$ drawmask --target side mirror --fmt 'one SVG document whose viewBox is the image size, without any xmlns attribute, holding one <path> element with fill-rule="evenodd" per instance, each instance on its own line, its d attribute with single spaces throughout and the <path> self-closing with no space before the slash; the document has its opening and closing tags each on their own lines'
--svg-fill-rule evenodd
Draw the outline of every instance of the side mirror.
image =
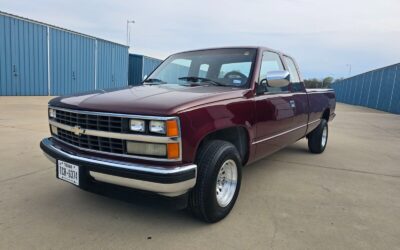
<svg viewBox="0 0 400 250">
<path fill-rule="evenodd" d="M 273 71 L 267 72 L 267 75 L 266 79 L 262 79 L 267 81 L 268 86 L 273 87 L 284 87 L 289 85 L 290 81 L 290 74 L 288 71 L 284 70 L 280 71 Z"/>
</svg>

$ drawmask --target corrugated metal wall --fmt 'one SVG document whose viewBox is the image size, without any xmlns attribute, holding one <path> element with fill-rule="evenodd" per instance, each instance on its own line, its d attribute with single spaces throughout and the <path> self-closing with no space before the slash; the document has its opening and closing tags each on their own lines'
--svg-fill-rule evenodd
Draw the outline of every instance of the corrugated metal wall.
<svg viewBox="0 0 400 250">
<path fill-rule="evenodd" d="M 22 20 L 0 15 L 0 95 L 46 95 L 48 91 L 48 73 L 47 56 L 47 27 L 38 25 Z"/>
<path fill-rule="evenodd" d="M 112 88 L 117 87 L 126 86 L 128 82 L 128 53 L 126 48 L 101 40 L 98 40 L 97 45 L 97 70 L 98 74 L 97 87 L 101 89 L 104 88 Z"/>
<path fill-rule="evenodd" d="M 129 85 L 140 85 L 145 75 L 149 75 L 154 69 L 158 67 L 162 60 L 141 55 L 134 54 L 130 54 L 129 57 Z"/>
<path fill-rule="evenodd" d="M 143 56 L 139 55 L 131 54 L 129 56 L 129 70 L 128 81 L 129 85 L 137 85 L 141 84 L 143 77 Z"/>
<path fill-rule="evenodd" d="M 335 90 L 337 101 L 350 104 L 363 106 L 393 113 L 400 114 L 400 64 L 393 65 L 378 69 L 358 75 L 333 83 L 331 87 Z"/>
<path fill-rule="evenodd" d="M 95 89 L 95 39 L 90 38 L 50 28 L 50 57 L 51 95 L 66 95 L 74 93 L 87 91 Z"/>
<path fill-rule="evenodd" d="M 35 21 L 0 12 L 0 95 L 65 95 L 102 88 L 112 88 L 128 85 L 128 47 L 118 44 Z"/>
<path fill-rule="evenodd" d="M 148 75 L 156 68 L 160 65 L 163 60 L 161 60 L 145 56 L 143 56 L 143 78 L 146 75 Z"/>
</svg>

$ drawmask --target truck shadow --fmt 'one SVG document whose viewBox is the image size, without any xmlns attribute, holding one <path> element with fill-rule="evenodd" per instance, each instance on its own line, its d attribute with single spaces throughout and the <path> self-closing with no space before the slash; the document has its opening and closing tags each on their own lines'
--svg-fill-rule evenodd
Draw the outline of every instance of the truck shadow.
<svg viewBox="0 0 400 250">
<path fill-rule="evenodd" d="M 189 224 L 193 226 L 198 225 L 208 225 L 198 220 L 191 216 L 190 212 L 186 210 L 188 194 L 177 197 L 171 198 L 151 193 L 109 184 L 96 182 L 91 187 L 89 191 L 103 197 L 89 196 L 96 205 L 103 204 L 96 208 L 97 212 L 108 214 L 112 210 L 123 210 L 128 213 L 121 213 L 119 217 L 124 217 L 128 220 L 133 219 L 135 222 L 139 216 L 143 220 L 153 221 L 155 214 L 160 221 L 168 222 L 173 220 L 177 224 L 183 223 L 189 226 L 187 223 L 191 221 Z M 307 148 L 298 143 L 286 148 L 280 151 L 251 164 L 243 169 L 243 180 L 248 185 L 253 183 L 249 180 L 255 177 L 254 175 L 265 175 L 271 178 L 280 168 L 280 164 L 269 160 L 279 159 L 283 157 L 287 154 L 308 154 Z M 116 201 L 121 201 L 124 203 L 114 202 L 108 202 L 102 198 L 110 199 Z M 83 199 L 89 198 L 87 195 L 78 195 Z"/>
<path fill-rule="evenodd" d="M 155 208 L 160 209 L 164 211 L 168 211 L 181 213 L 191 215 L 186 210 L 187 206 L 188 194 L 176 197 L 167 197 L 148 192 L 144 192 L 142 191 L 109 184 L 105 183 L 97 183 L 90 188 L 89 192 L 108 198 L 128 203 L 138 207 L 147 208 Z"/>
<path fill-rule="evenodd" d="M 305 141 L 299 141 L 294 144 L 291 145 L 286 147 L 275 153 L 270 156 L 269 156 L 264 159 L 267 159 L 271 157 L 279 156 L 287 154 L 299 154 L 303 155 L 306 154 L 310 154 L 310 153 L 307 146 L 307 141 L 303 140 Z"/>
<path fill-rule="evenodd" d="M 172 198 L 159 195 L 152 193 L 119 186 L 105 183 L 99 183 L 97 182 L 92 185 L 89 191 L 97 194 L 103 196 L 118 200 L 129 203 L 141 206 L 150 207 L 162 207 L 169 210 L 183 210 L 186 208 L 187 200 L 188 195 L 184 195 L 177 197 Z"/>
</svg>

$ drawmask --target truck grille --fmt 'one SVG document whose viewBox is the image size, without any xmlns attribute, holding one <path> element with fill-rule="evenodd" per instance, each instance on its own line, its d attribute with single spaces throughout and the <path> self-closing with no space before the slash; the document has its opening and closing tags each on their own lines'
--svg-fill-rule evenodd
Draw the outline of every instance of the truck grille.
<svg viewBox="0 0 400 250">
<path fill-rule="evenodd" d="M 57 138 L 72 145 L 82 148 L 100 151 L 105 152 L 121 154 L 125 153 L 125 148 L 123 140 L 110 138 L 101 137 L 86 135 L 80 135 L 78 136 L 71 132 L 58 128 L 58 133 Z M 58 117 L 58 112 L 57 115 Z"/>
<path fill-rule="evenodd" d="M 178 123 L 179 117 L 162 117 L 127 114 L 100 112 L 80 110 L 73 110 L 49 106 L 48 114 L 50 131 L 53 138 L 72 147 L 76 147 L 80 150 L 86 151 L 90 150 L 95 152 L 140 159 L 149 160 L 176 161 L 181 161 L 181 139 L 180 135 L 170 136 L 152 133 L 148 130 L 152 120 L 158 120 L 166 122 L 170 120 L 174 120 Z M 178 144 L 179 148 L 179 157 L 168 159 L 166 155 L 161 157 L 154 153 L 142 154 L 127 151 L 127 141 L 151 144 Z M 131 131 L 129 123 L 132 119 L 142 120 L 145 125 L 145 131 L 141 132 Z"/>
<path fill-rule="evenodd" d="M 55 119 L 56 122 L 67 125 L 72 126 L 79 126 L 84 129 L 88 129 L 104 131 L 109 132 L 119 132 L 119 133 L 123 132 L 128 125 L 128 121 L 121 117 L 106 116 L 87 114 L 83 114 L 65 111 L 63 110 L 57 110 L 57 116 Z"/>
</svg>

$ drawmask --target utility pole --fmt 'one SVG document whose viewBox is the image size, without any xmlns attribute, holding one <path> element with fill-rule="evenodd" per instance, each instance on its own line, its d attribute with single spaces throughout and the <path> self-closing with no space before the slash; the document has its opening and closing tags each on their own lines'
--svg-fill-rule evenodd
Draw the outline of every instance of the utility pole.
<svg viewBox="0 0 400 250">
<path fill-rule="evenodd" d="M 346 65 L 349 69 L 348 73 L 348 77 L 352 76 L 351 75 L 352 65 L 350 64 L 346 64 Z"/>
<path fill-rule="evenodd" d="M 127 38 L 126 43 L 128 44 L 126 44 L 129 48 L 130 46 L 130 37 L 129 24 L 133 24 L 136 22 L 133 20 L 127 20 L 126 31 L 126 40 Z"/>
</svg>

